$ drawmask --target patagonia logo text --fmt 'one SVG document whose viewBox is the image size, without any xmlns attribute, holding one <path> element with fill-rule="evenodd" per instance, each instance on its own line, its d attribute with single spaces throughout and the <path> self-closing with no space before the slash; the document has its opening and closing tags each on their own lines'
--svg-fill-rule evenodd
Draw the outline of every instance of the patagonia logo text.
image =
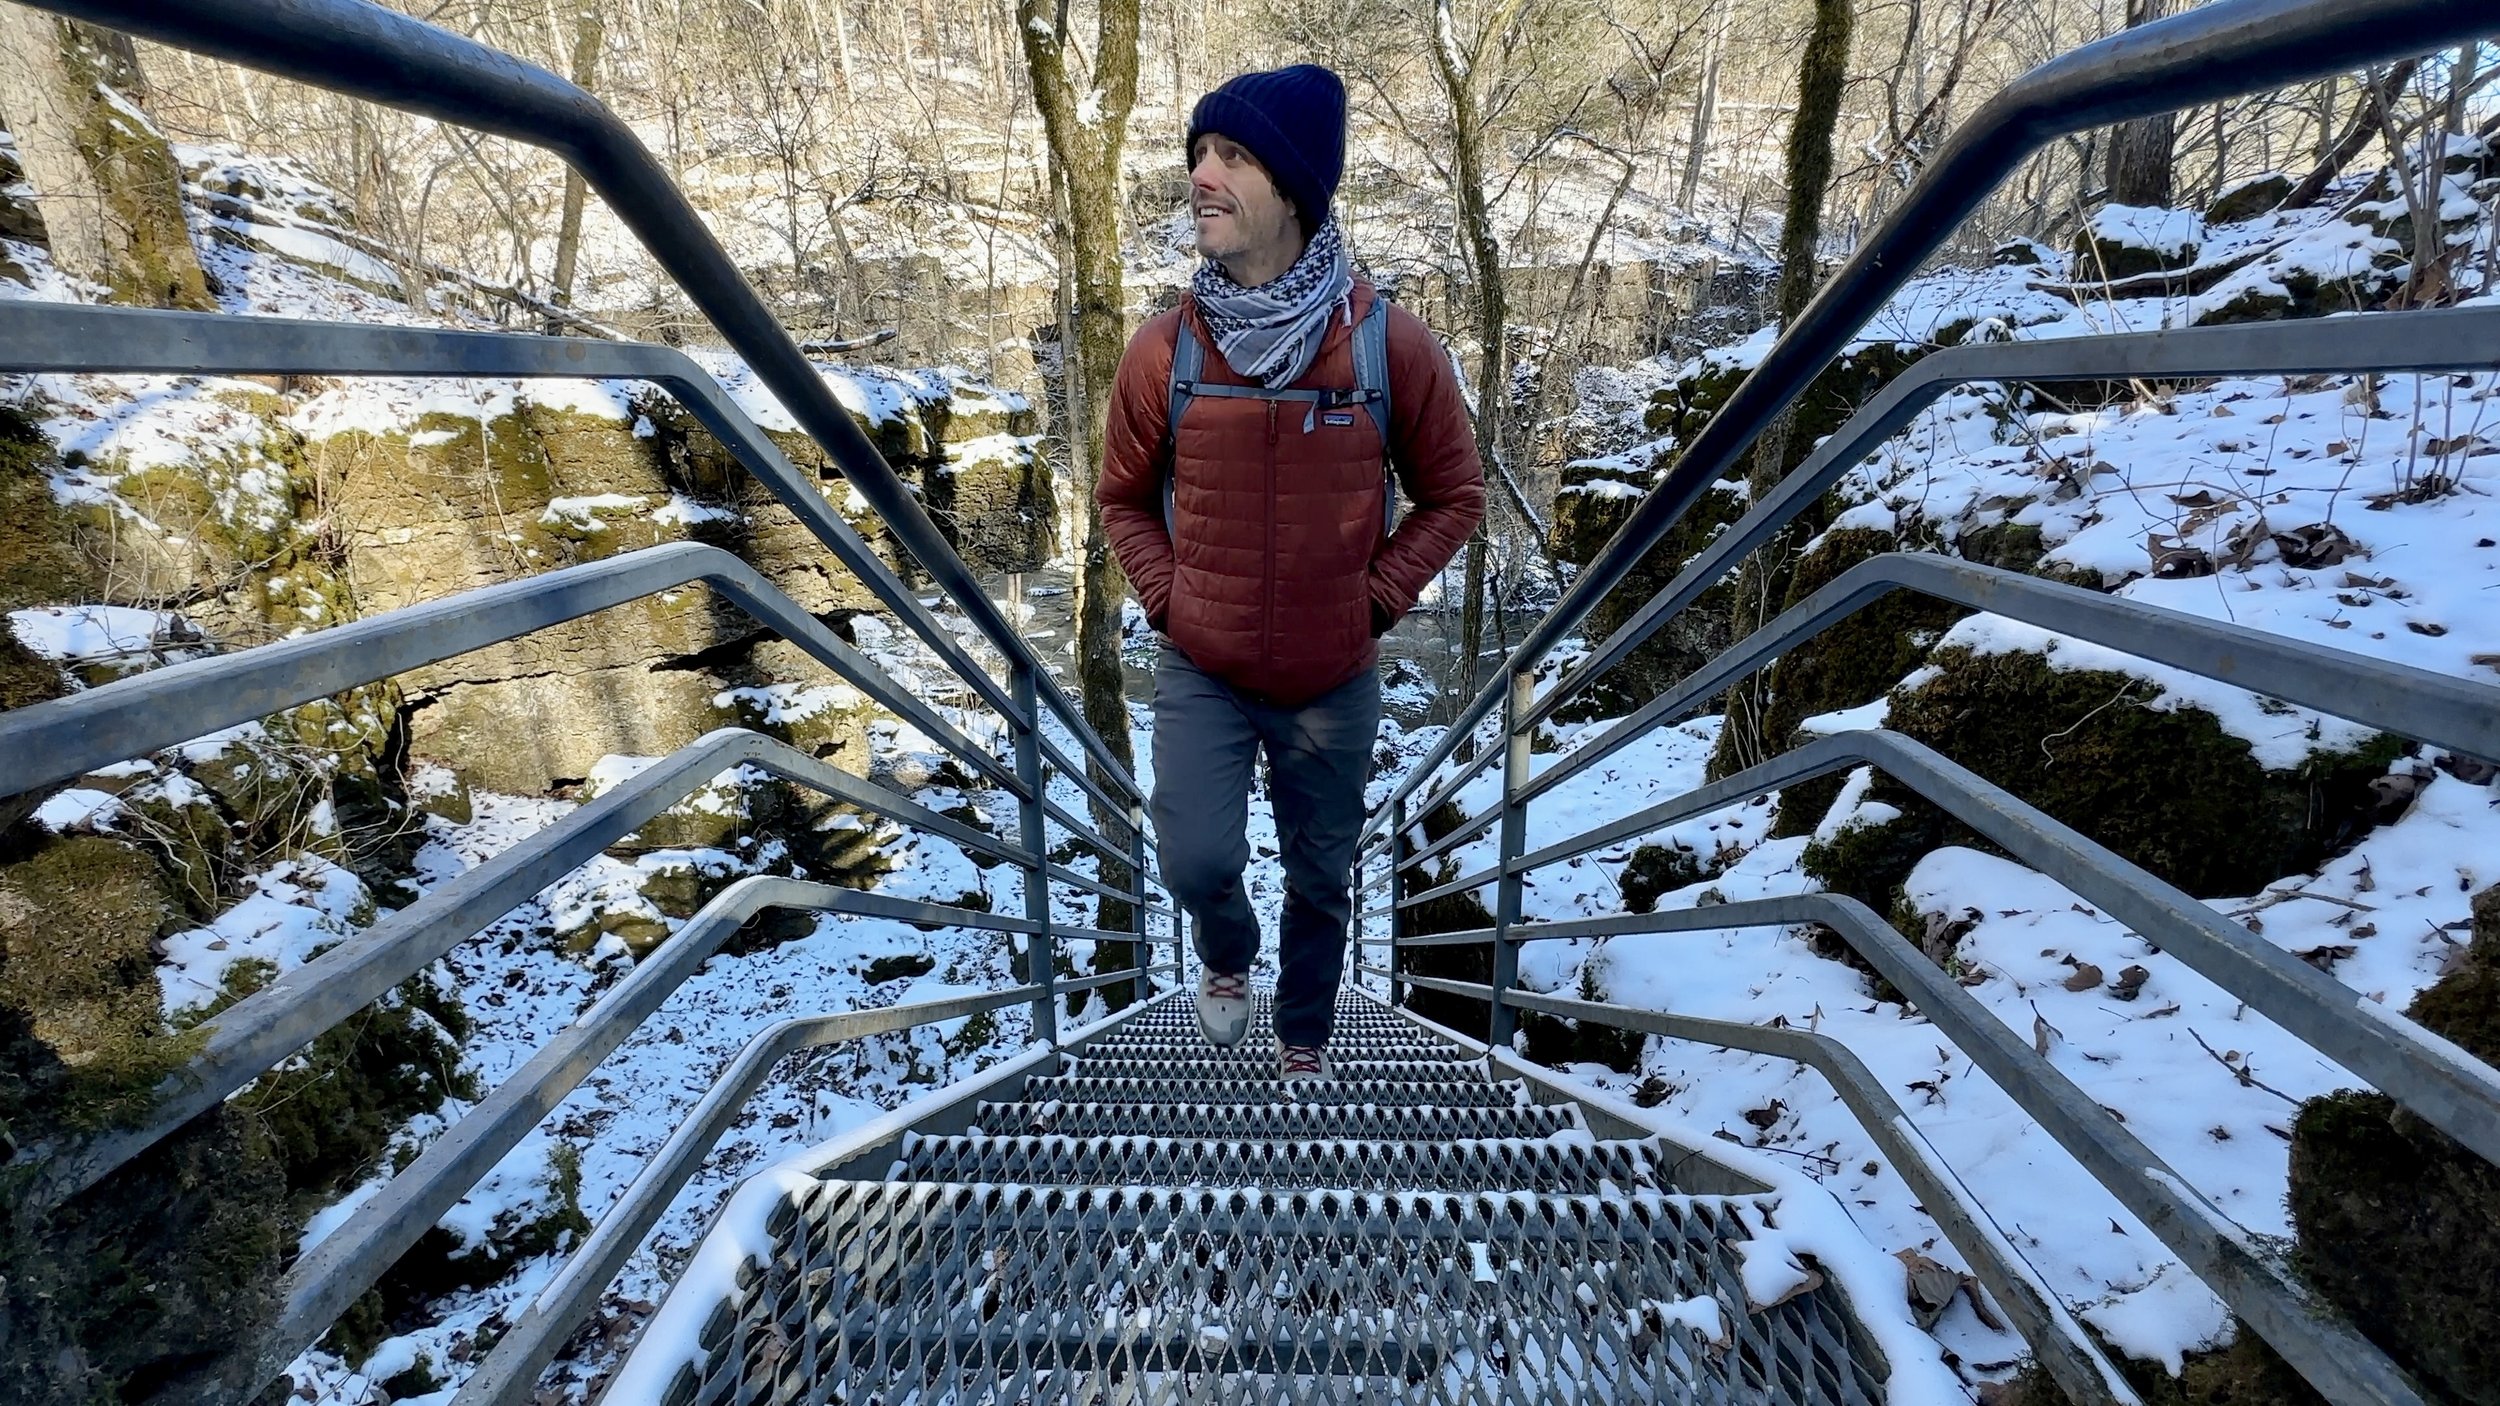
<svg viewBox="0 0 2500 1406">
<path fill-rule="evenodd" d="M 1350 411 L 1328 411 L 1321 416 L 1323 424 L 1330 426 L 1344 427 L 1354 425 L 1355 415 Z"/>
</svg>

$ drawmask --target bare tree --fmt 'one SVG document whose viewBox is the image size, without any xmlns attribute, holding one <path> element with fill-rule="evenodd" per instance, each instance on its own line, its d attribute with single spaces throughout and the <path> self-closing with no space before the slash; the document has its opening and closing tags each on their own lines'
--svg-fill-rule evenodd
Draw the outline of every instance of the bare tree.
<svg viewBox="0 0 2500 1406">
<path fill-rule="evenodd" d="M 1846 83 L 1855 16 L 1852 0 L 1814 0 L 1814 20 L 1799 70 L 1798 102 L 1787 146 L 1788 195 L 1782 231 L 1782 255 L 1778 297 L 1780 326 L 1791 327 L 1809 304 L 1818 284 L 1823 205 L 1833 166 L 1833 148 Z M 1751 553 L 1739 570 L 1736 588 L 1734 634 L 1741 639 L 1776 613 L 1776 597 L 1785 578 L 1786 533 Z M 1730 689 L 1720 755 L 1724 769 L 1734 771 L 1764 759 L 1780 740 L 1761 736 L 1766 676 L 1757 674 Z M 1757 502 L 1788 473 L 1794 412 L 1783 412 L 1766 430 L 1756 448 L 1749 477 Z"/>
<path fill-rule="evenodd" d="M 2131 206 L 2164 206 L 2172 200 L 2175 115 L 2167 111 L 2120 125 L 2113 130 L 2106 151 L 2103 181 L 2110 203 Z M 2126 23 L 2130 29 L 2165 18 L 2174 7 L 2175 0 L 2127 0 Z"/>
<path fill-rule="evenodd" d="M 14 5 L 0 6 L 0 120 L 6 121 L 37 197 L 54 263 L 67 274 L 107 288 L 116 302 L 206 310 L 215 306 L 188 234 L 179 172 L 165 137 L 146 116 L 147 88 L 134 47 L 126 35 Z"/>
<path fill-rule="evenodd" d="M 586 181 L 577 169 L 566 167 L 562 207 L 556 243 L 550 300 L 556 307 L 568 307 L 572 304 L 586 196 Z M 572 82 L 587 92 L 595 86 L 604 32 L 603 14 L 595 5 L 585 4 L 578 13 L 573 41 Z"/>
<path fill-rule="evenodd" d="M 1108 542 L 1093 490 L 1111 389 L 1126 342 L 1122 256 L 1121 152 L 1138 82 L 1139 0 L 1098 0 L 1091 81 L 1082 91 L 1071 68 L 1068 6 L 1018 0 L 1018 29 L 1047 138 L 1052 181 L 1060 195 L 1073 346 L 1063 357 L 1068 461 L 1083 477 L 1084 528 L 1077 584 L 1076 647 L 1081 700 L 1088 722 L 1123 764 L 1131 762 L 1130 729 L 1120 651 L 1121 602 L 1127 588 Z M 1097 971 L 1113 971 L 1135 965 L 1131 945 L 1106 943 L 1097 946 Z M 1107 931 L 1127 930 L 1134 917 L 1127 903 L 1105 897 L 1097 926 Z M 1128 882 L 1126 866 L 1104 856 L 1102 878 L 1115 886 Z M 1115 1008 L 1133 997 L 1125 983 L 1106 992 Z M 1097 819 L 1115 834 L 1131 817 L 1104 817 L 1097 802 Z"/>
</svg>

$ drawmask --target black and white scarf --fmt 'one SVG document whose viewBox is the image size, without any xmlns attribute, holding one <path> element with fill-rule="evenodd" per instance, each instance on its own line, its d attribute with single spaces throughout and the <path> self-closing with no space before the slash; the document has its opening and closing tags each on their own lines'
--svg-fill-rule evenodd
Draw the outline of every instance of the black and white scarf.
<svg viewBox="0 0 2500 1406">
<path fill-rule="evenodd" d="M 1352 264 L 1334 216 L 1324 222 L 1292 266 L 1276 280 L 1255 288 L 1243 288 L 1214 260 L 1204 262 L 1193 279 L 1192 293 L 1200 315 L 1234 373 L 1272 389 L 1290 386 L 1309 369 L 1325 337 L 1329 315 L 1342 307 L 1351 319 Z"/>
</svg>

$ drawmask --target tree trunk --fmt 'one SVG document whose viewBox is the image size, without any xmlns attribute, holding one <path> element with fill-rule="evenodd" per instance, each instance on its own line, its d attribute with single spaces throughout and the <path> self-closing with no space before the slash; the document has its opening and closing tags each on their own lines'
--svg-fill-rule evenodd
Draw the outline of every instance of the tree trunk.
<svg viewBox="0 0 2500 1406">
<path fill-rule="evenodd" d="M 1815 0 L 1814 19 L 1800 68 L 1798 105 L 1787 142 L 1787 201 L 1781 238 L 1782 266 L 1777 295 L 1780 326 L 1792 327 L 1811 301 L 1818 285 L 1822 209 L 1833 169 L 1835 136 L 1848 72 L 1854 18 L 1852 0 Z M 1732 687 L 1726 699 L 1726 718 L 1714 771 L 1723 775 L 1758 763 L 1786 739 L 1763 737 L 1760 722 L 1767 699 L 1765 674 L 1757 674 Z M 1774 615 L 1785 580 L 1790 535 L 1784 530 L 1750 555 L 1739 569 L 1733 604 L 1733 637 L 1743 639 Z M 1791 469 L 1793 417 L 1784 412 L 1767 428 L 1756 447 L 1748 476 L 1756 502 L 1766 496 Z"/>
<path fill-rule="evenodd" d="M 2380 132 L 2380 89 L 2367 81 L 2358 85 L 2359 95 L 2353 115 L 2342 134 L 2314 168 L 2293 190 L 2280 207 L 2287 210 L 2304 208 L 2313 204 Z M 2397 91 L 2410 81 L 2418 61 L 2409 58 L 2391 66 L 2386 77 L 2386 91 Z"/>
<path fill-rule="evenodd" d="M 1067 385 L 1065 429 L 1071 467 L 1082 476 L 1083 532 L 1077 585 L 1076 644 L 1081 703 L 1088 722 L 1124 766 L 1134 763 L 1120 647 L 1121 602 L 1127 589 L 1109 545 L 1094 494 L 1108 397 L 1126 341 L 1121 246 L 1121 152 L 1138 82 L 1139 0 L 1100 0 L 1089 111 L 1080 113 L 1080 91 L 1068 68 L 1064 10 L 1043 0 L 1018 0 L 1017 26 L 1047 138 L 1053 180 L 1065 191 L 1067 260 L 1071 263 L 1074 345 L 1064 350 Z M 1129 930 L 1135 916 L 1128 902 L 1102 897 L 1096 926 L 1105 931 Z M 1096 946 L 1096 971 L 1118 970 L 1134 964 L 1138 953 L 1132 944 L 1103 943 Z M 1098 875 L 1116 888 L 1131 883 L 1129 865 L 1104 856 Z M 1106 835 L 1124 833 L 1131 817 L 1106 814 L 1097 801 L 1094 819 Z M 1106 1001 L 1116 1010 L 1136 998 L 1132 983 L 1105 988 Z"/>
<path fill-rule="evenodd" d="M 571 307 L 576 274 L 582 223 L 586 201 L 586 183 L 580 171 L 567 166 L 554 266 L 551 302 L 558 307 Z M 605 26 L 600 10 L 586 5 L 578 16 L 571 67 L 571 82 L 587 92 L 594 88 Z M 552 334 L 563 329 L 551 322 L 547 330 Z"/>
<path fill-rule="evenodd" d="M 1471 284 L 1481 358 L 1476 387 L 1476 441 L 1488 485 L 1507 481 L 1513 435 L 1507 343 L 1508 292 L 1503 259 L 1487 200 L 1482 157 L 1484 127 L 1473 85 L 1473 57 L 1459 42 L 1451 0 L 1435 0 L 1433 52 L 1435 71 L 1450 107 L 1454 150 L 1448 167 L 1464 259 Z M 1480 525 L 1468 543 L 1461 614 L 1462 683 L 1472 690 L 1483 640 L 1489 528 Z"/>
<path fill-rule="evenodd" d="M 1712 18 L 1684 167 L 1680 177 L 1677 204 L 1681 211 L 1690 214 L 1696 198 L 1704 151 L 1710 138 L 1715 117 L 1723 53 L 1734 8 L 1734 0 L 1718 0 Z"/>
<path fill-rule="evenodd" d="M 179 171 L 166 140 L 145 116 L 146 88 L 132 41 L 116 32 L 7 4 L 0 7 L 0 116 L 13 134 L 26 177 L 35 188 L 54 264 L 65 273 L 107 289 L 114 302 L 207 311 L 215 307 L 187 229 Z"/>
<path fill-rule="evenodd" d="M 2175 116 L 2167 112 L 2116 126 L 2105 157 L 2104 182 L 2108 203 L 2130 206 L 2166 206 L 2172 201 Z M 2126 24 L 2131 29 L 2166 17 L 2174 7 L 2176 0 L 2128 0 Z"/>
</svg>

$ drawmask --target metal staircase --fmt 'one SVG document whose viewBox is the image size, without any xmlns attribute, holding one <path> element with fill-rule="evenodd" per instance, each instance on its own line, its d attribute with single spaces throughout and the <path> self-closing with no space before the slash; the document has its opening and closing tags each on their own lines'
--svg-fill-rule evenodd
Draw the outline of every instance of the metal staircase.
<svg viewBox="0 0 2500 1406">
<path fill-rule="evenodd" d="M 698 1360 L 632 1360 L 606 1402 L 722 1406 L 758 1401 L 860 1402 L 1537 1401 L 1860 1403 L 1884 1400 L 1881 1358 L 1828 1284 L 1759 1308 L 1746 1298 L 1742 1249 L 1777 1197 L 1688 1193 L 1672 1177 L 1697 1154 L 1567 1101 L 1541 1101 L 1527 1079 L 1493 1078 L 1481 1053 L 1368 997 L 1340 999 L 1337 1082 L 1285 1091 L 1268 1050 L 1210 1051 L 1184 998 L 1167 997 L 1070 1048 L 1057 1071 L 1022 1076 L 1020 1097 L 974 1101 L 964 1131 L 916 1130 L 853 1152 L 768 1221 L 769 1250 L 723 1294 L 682 1287 L 667 1312 L 701 1319 Z"/>
<path fill-rule="evenodd" d="M 1025 955 L 1018 987 L 904 1007 L 795 1015 L 755 1039 L 461 1386 L 453 1406 L 521 1403 L 780 1059 L 794 1051 L 1022 1005 L 1035 1042 L 988 1072 L 747 1181 L 606 1392 L 616 1406 L 1050 1400 L 1920 1402 L 1952 1391 L 1902 1385 L 1870 1325 L 1905 1328 L 1899 1303 L 1847 1302 L 1832 1284 L 1754 1302 L 1743 1269 L 1785 1192 L 1560 1084 L 1507 1048 L 1526 1011 L 1794 1059 L 1823 1073 L 2056 1384 L 2076 1403 L 2135 1402 L 2135 1393 L 1852 1052 L 1825 1034 L 1578 1001 L 1519 989 L 1523 943 L 1817 923 L 1857 950 L 2304 1377 L 2335 1401 L 2423 1402 L 2408 1374 L 1868 908 L 1828 894 L 1547 924 L 1520 921 L 1528 872 L 1835 769 L 1878 765 L 2487 1158 L 2500 1160 L 2500 1074 L 1930 750 L 1880 729 L 1828 737 L 1612 824 L 1528 848 L 1531 804 L 1892 590 L 2003 614 L 2472 756 L 2500 759 L 2500 690 L 1972 564 L 1903 554 L 1869 560 L 1541 771 L 1530 757 L 1535 727 L 1693 602 L 1935 397 L 1964 382 L 2481 369 L 2500 364 L 2500 311 L 2491 307 L 1943 350 L 1886 389 L 1611 635 L 1555 675 L 1555 652 L 2019 161 L 2062 135 L 2453 46 L 2500 29 L 2490 0 L 2222 0 L 2083 48 L 2014 81 L 1952 135 L 1896 209 L 1786 333 L 1366 829 L 1363 975 L 1484 1002 L 1489 1047 L 1355 993 L 1341 1006 L 1336 1083 L 1286 1096 L 1266 1050 L 1210 1052 L 1170 990 L 1084 1031 L 1057 1026 L 1074 991 L 1180 976 L 1178 916 L 1156 904 L 1142 795 L 626 126 L 583 91 L 487 47 L 360 0 L 37 0 L 40 7 L 554 150 L 582 173 L 819 444 L 980 640 L 978 658 L 693 361 L 659 346 L 0 302 L 0 371 L 635 377 L 675 394 L 944 664 L 1005 745 L 975 741 L 729 553 L 682 543 L 568 568 L 0 714 L 0 796 L 35 790 L 196 734 L 698 581 L 909 721 L 1016 803 L 1013 836 L 980 831 L 762 736 L 717 732 L 221 1014 L 140 1125 L 25 1149 L 35 1211 L 71 1198 L 726 768 L 744 763 L 1019 867 L 1025 912 L 991 913 L 764 877 L 740 881 L 485 1099 L 288 1273 L 275 1323 L 238 1325 L 229 1390 L 180 1400 L 249 1401 L 745 920 L 770 907 L 1000 932 Z M 1057 938 L 1139 944 L 1132 969 L 1062 981 L 1050 956 Z M 1126 899 L 1130 931 L 1075 929 L 1052 919 L 1053 891 Z M 1489 929 L 1418 934 L 1415 910 L 1444 897 L 1491 892 Z M 1423 976 L 1406 959 L 1440 945 L 1487 951 L 1488 983 Z M 1422 822 L 1498 765 L 1500 801 L 1427 838 Z M 1492 833 L 1498 862 L 1447 878 L 1445 863 Z"/>
</svg>

